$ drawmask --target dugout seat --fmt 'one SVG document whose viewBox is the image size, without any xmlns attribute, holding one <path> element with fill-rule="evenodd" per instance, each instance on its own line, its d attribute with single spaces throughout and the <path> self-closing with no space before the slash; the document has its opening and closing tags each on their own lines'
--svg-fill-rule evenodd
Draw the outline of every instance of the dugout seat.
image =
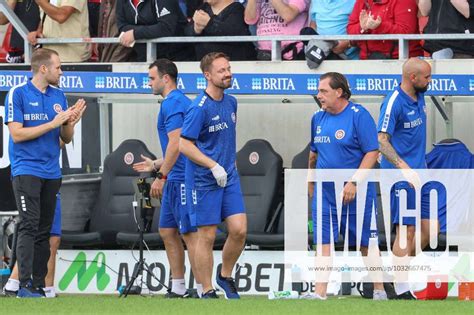
<svg viewBox="0 0 474 315">
<path fill-rule="evenodd" d="M 117 234 L 120 232 L 127 232 L 132 234 L 127 236 L 133 240 L 133 236 L 137 234 L 137 224 L 134 217 L 134 210 L 132 204 L 134 199 L 135 191 L 133 185 L 133 181 L 137 179 L 139 175 L 132 169 L 132 164 L 141 161 L 141 154 L 148 156 L 154 159 L 156 158 L 141 140 L 129 139 L 121 143 L 118 148 L 107 156 L 104 161 L 104 168 L 99 193 L 98 200 L 91 214 L 90 221 L 87 229 L 84 233 L 70 232 L 63 233 L 62 240 L 63 245 L 70 246 L 96 246 L 108 248 L 113 248 L 117 247 Z M 158 233 L 147 233 L 146 239 L 149 246 L 157 245 L 162 243 Z M 119 245 L 128 245 L 126 239 Z M 139 221 L 140 217 L 138 212 L 136 216 Z"/>
<path fill-rule="evenodd" d="M 240 177 L 242 191 L 246 209 L 248 226 L 247 241 L 247 245 L 255 245 L 261 247 L 283 247 L 284 238 L 282 234 L 275 233 L 276 229 L 274 226 L 277 221 L 272 210 L 283 207 L 282 202 L 279 198 L 279 191 L 282 184 L 283 166 L 283 161 L 281 156 L 276 152 L 268 141 L 261 139 L 254 139 L 248 141 L 237 154 L 237 167 Z M 268 225 L 269 220 L 273 221 L 272 226 Z"/>
</svg>

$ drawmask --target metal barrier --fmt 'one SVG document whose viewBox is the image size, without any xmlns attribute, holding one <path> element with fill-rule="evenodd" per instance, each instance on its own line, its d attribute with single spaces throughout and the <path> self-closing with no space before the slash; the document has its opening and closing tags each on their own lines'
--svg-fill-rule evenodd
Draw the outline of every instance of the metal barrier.
<svg viewBox="0 0 474 315">
<path fill-rule="evenodd" d="M 409 40 L 474 40 L 474 34 L 387 34 L 385 35 L 289 35 L 267 36 L 240 36 L 190 37 L 166 37 L 147 40 L 137 40 L 138 43 L 147 43 L 147 62 L 154 62 L 157 49 L 156 45 L 162 43 L 177 43 L 224 42 L 246 42 L 271 41 L 272 45 L 272 61 L 281 61 L 281 41 L 307 41 L 312 39 L 327 40 L 396 40 L 399 44 L 399 60 L 407 59 L 409 55 L 408 44 Z M 0 0 L 0 12 L 3 12 L 25 41 L 24 51 L 25 55 L 25 63 L 29 63 L 31 60 L 32 47 L 27 40 L 28 31 L 4 0 Z M 38 44 L 69 44 L 92 43 L 121 43 L 117 37 L 111 37 L 107 38 L 38 38 Z"/>
</svg>

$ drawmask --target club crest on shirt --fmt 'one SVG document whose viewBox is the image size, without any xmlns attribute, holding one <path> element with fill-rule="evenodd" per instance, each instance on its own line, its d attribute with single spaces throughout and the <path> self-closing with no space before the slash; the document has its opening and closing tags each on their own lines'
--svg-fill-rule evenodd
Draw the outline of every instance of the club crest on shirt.
<svg viewBox="0 0 474 315">
<path fill-rule="evenodd" d="M 251 152 L 249 156 L 249 162 L 253 165 L 257 164 L 259 161 L 259 154 L 256 152 Z"/>
<path fill-rule="evenodd" d="M 343 139 L 345 135 L 345 131 L 341 129 L 340 129 L 336 131 L 335 134 L 336 139 L 339 140 Z"/>
<path fill-rule="evenodd" d="M 133 153 L 129 152 L 127 152 L 124 156 L 124 160 L 125 164 L 130 165 L 132 164 L 134 160 L 134 156 Z"/>
<path fill-rule="evenodd" d="M 62 112 L 62 108 L 60 104 L 57 103 L 53 105 L 53 108 L 56 113 L 58 113 Z"/>
<path fill-rule="evenodd" d="M 231 118 L 234 124 L 235 122 L 236 124 L 236 116 L 234 112 L 232 112 L 231 117 Z"/>
</svg>

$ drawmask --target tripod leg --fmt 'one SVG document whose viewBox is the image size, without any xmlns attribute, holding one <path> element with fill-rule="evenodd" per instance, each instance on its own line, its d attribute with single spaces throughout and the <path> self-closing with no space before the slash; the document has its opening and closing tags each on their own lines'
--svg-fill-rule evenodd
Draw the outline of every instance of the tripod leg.
<svg viewBox="0 0 474 315">
<path fill-rule="evenodd" d="M 145 263 L 143 261 L 139 261 L 133 271 L 132 276 L 130 280 L 123 291 L 120 295 L 119 297 L 123 297 L 121 296 L 127 297 L 131 289 L 139 275 L 143 273 L 144 268 L 143 264 Z"/>
</svg>

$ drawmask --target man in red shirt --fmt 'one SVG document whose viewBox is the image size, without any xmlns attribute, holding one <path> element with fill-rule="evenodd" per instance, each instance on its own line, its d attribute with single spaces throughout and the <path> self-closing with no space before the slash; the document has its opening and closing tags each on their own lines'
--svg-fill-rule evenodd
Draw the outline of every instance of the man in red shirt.
<svg viewBox="0 0 474 315">
<path fill-rule="evenodd" d="M 358 35 L 363 34 L 369 34 L 373 35 L 380 34 L 419 34 L 417 12 L 418 14 L 418 8 L 415 0 L 356 0 L 351 16 L 350 14 L 347 30 L 348 34 Z M 360 49 L 360 59 L 398 59 L 398 45 L 397 41 L 391 41 L 383 40 L 381 41 L 357 41 L 357 45 Z M 419 41 L 410 41 L 409 46 L 409 57 L 423 56 L 423 52 Z"/>
</svg>

